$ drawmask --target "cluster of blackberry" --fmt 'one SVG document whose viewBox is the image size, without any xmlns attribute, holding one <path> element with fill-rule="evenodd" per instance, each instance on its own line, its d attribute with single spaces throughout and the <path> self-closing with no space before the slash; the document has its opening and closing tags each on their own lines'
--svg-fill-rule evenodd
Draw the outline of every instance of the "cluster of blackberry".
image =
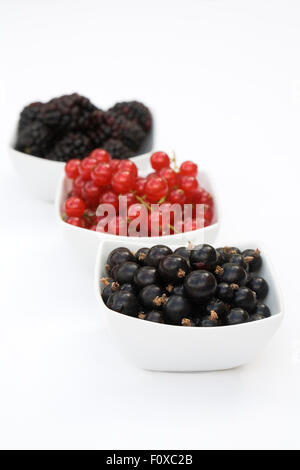
<svg viewBox="0 0 300 470">
<path fill-rule="evenodd" d="M 38 102 L 32 103 L 24 108 L 20 115 L 15 149 L 36 156 L 56 161 L 66 162 L 73 158 L 85 158 L 93 149 L 101 147 L 107 150 L 113 158 L 123 159 L 131 157 L 139 150 L 147 134 L 152 126 L 152 117 L 149 109 L 140 102 L 134 101 L 118 103 L 105 112 L 91 103 L 89 99 L 75 93 L 55 98 L 46 103 Z"/>
<path fill-rule="evenodd" d="M 156 245 L 151 248 L 141 248 L 134 254 L 124 247 L 117 248 L 109 254 L 106 267 L 109 276 L 101 279 L 105 286 L 102 292 L 102 297 L 108 308 L 123 314 L 154 322 L 175 325 L 209 327 L 238 324 L 262 319 L 271 315 L 270 309 L 262 302 L 268 293 L 268 283 L 260 276 L 255 274 L 261 266 L 262 260 L 259 250 L 248 249 L 242 252 L 236 247 L 226 247 L 215 249 L 209 245 L 205 244 L 189 248 L 179 247 L 173 252 L 168 246 Z"/>
</svg>

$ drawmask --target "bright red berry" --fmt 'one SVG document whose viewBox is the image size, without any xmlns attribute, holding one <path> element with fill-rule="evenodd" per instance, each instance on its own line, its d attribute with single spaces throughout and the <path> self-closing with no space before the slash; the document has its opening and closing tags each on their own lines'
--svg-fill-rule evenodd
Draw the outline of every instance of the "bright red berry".
<svg viewBox="0 0 300 470">
<path fill-rule="evenodd" d="M 99 187 L 97 186 L 93 180 L 90 180 L 86 182 L 83 188 L 82 193 L 84 199 L 89 200 L 98 201 L 100 196 L 101 191 Z"/>
<path fill-rule="evenodd" d="M 79 227 L 84 228 L 85 226 L 85 224 L 83 220 L 78 217 L 70 217 L 65 221 L 69 224 Z"/>
<path fill-rule="evenodd" d="M 79 174 L 79 166 L 81 162 L 79 159 L 72 159 L 68 161 L 65 166 L 65 172 L 67 177 L 71 179 L 75 179 Z"/>
<path fill-rule="evenodd" d="M 141 203 L 135 203 L 128 207 L 127 214 L 128 220 L 131 221 L 142 215 L 147 214 L 148 214 L 148 212 L 145 206 Z"/>
<path fill-rule="evenodd" d="M 138 195 L 143 195 L 144 193 L 145 185 L 147 181 L 147 179 L 146 178 L 138 177 L 136 180 L 136 191 Z"/>
<path fill-rule="evenodd" d="M 154 153 L 153 153 L 150 158 L 152 168 L 156 170 L 159 170 L 163 168 L 171 166 L 170 165 L 170 159 L 168 155 L 164 152 L 159 151 Z"/>
<path fill-rule="evenodd" d="M 180 172 L 182 176 L 197 176 L 198 169 L 198 165 L 191 161 L 186 161 L 182 163 L 180 167 Z"/>
<path fill-rule="evenodd" d="M 112 173 L 115 173 L 117 171 L 120 164 L 120 160 L 116 159 L 112 159 L 110 162 L 111 167 L 112 169 Z"/>
<path fill-rule="evenodd" d="M 193 176 L 182 176 L 180 180 L 180 188 L 187 193 L 191 193 L 195 191 L 196 190 L 198 186 L 198 182 L 196 178 Z"/>
<path fill-rule="evenodd" d="M 109 204 L 113 205 L 116 211 L 118 211 L 119 204 L 119 200 L 117 195 L 114 192 L 110 191 L 105 191 L 100 197 L 100 204 Z"/>
<path fill-rule="evenodd" d="M 74 180 L 73 185 L 73 194 L 77 195 L 78 197 L 82 197 L 82 192 L 85 182 L 85 180 L 81 177 L 83 176 L 79 176 Z"/>
<path fill-rule="evenodd" d="M 85 210 L 85 204 L 84 202 L 81 198 L 75 196 L 68 198 L 65 202 L 65 211 L 68 217 L 81 217 L 83 214 Z"/>
<path fill-rule="evenodd" d="M 110 164 L 106 162 L 101 162 L 92 170 L 91 175 L 91 177 L 95 184 L 96 185 L 100 187 L 106 186 L 110 183 L 112 175 L 112 170 Z"/>
<path fill-rule="evenodd" d="M 170 192 L 170 193 L 167 201 L 171 203 L 172 204 L 178 204 L 182 205 L 185 203 L 186 197 L 184 191 L 181 189 L 175 189 Z"/>
<path fill-rule="evenodd" d="M 112 189 L 118 194 L 125 193 L 135 189 L 135 176 L 129 171 L 119 171 L 113 175 L 111 182 Z"/>
<path fill-rule="evenodd" d="M 95 158 L 89 157 L 85 157 L 81 162 L 79 168 L 79 173 L 82 177 L 85 180 L 89 180 L 91 176 L 91 171 L 96 167 L 98 162 L 97 161 Z"/>
<path fill-rule="evenodd" d="M 171 188 L 177 184 L 177 174 L 172 168 L 168 167 L 164 167 L 159 171 L 159 175 L 167 181 L 169 188 Z"/>
<path fill-rule="evenodd" d="M 137 167 L 133 161 L 131 160 L 123 160 L 119 163 L 118 170 L 119 171 L 129 171 L 133 173 L 135 177 L 139 174 L 138 173 Z"/>
<path fill-rule="evenodd" d="M 153 203 L 157 202 L 168 194 L 168 185 L 166 181 L 160 177 L 158 176 L 152 177 L 152 178 L 148 180 L 145 186 L 145 194 L 149 202 Z"/>
<path fill-rule="evenodd" d="M 89 156 L 90 157 L 94 158 L 98 163 L 103 162 L 107 162 L 108 164 L 111 160 L 110 154 L 105 150 L 100 148 L 93 150 Z"/>
<path fill-rule="evenodd" d="M 123 194 L 118 197 L 122 197 L 121 196 L 126 198 L 127 207 L 131 206 L 131 205 L 136 203 L 137 201 L 135 195 L 132 193 L 125 193 L 127 194 Z"/>
</svg>

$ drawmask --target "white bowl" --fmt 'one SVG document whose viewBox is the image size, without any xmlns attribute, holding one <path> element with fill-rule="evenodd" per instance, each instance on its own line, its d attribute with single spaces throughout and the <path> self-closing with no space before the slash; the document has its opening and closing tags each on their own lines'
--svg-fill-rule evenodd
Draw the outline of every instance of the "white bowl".
<svg viewBox="0 0 300 470">
<path fill-rule="evenodd" d="M 236 367 L 249 362 L 262 350 L 278 328 L 283 318 L 283 306 L 279 286 L 265 250 L 260 242 L 235 243 L 229 243 L 242 249 L 250 247 L 258 247 L 262 250 L 263 264 L 260 273 L 267 281 L 269 285 L 269 292 L 265 302 L 270 308 L 272 313 L 271 317 L 261 320 L 238 325 L 215 327 L 192 327 L 174 326 L 154 323 L 127 316 L 108 309 L 104 303 L 101 296 L 99 281 L 102 276 L 106 275 L 105 266 L 108 254 L 115 248 L 124 244 L 113 241 L 105 241 L 99 249 L 95 269 L 95 290 L 99 305 L 99 310 L 104 317 L 116 344 L 125 358 L 138 367 L 144 369 L 162 371 L 198 371 L 221 370 Z M 145 244 L 132 241 L 125 244 L 128 249 L 135 251 Z M 178 245 L 169 245 L 174 249 Z"/>
<path fill-rule="evenodd" d="M 57 189 L 57 185 L 64 173 L 65 162 L 50 161 L 51 160 L 30 155 L 15 149 L 16 135 L 17 131 L 16 128 L 9 147 L 9 155 L 14 168 L 21 182 L 27 191 L 32 194 L 35 198 L 48 202 L 52 202 L 55 200 L 55 196 Z M 153 139 L 153 129 L 146 138 L 140 151 L 142 156 L 132 157 L 136 163 L 140 161 L 141 167 L 143 164 L 143 153 L 151 150 Z"/>
<path fill-rule="evenodd" d="M 60 180 L 55 203 L 56 217 L 62 231 L 64 237 L 69 246 L 74 247 L 77 253 L 84 254 L 84 259 L 90 266 L 93 269 L 98 247 L 100 241 L 109 240 L 117 240 L 117 243 L 124 244 L 128 243 L 130 238 L 106 233 L 102 233 L 89 230 L 71 225 L 62 220 L 62 216 L 64 204 L 73 182 L 63 175 Z M 205 189 L 208 190 L 214 199 L 214 215 L 212 225 L 189 232 L 159 237 L 138 237 L 139 242 L 144 243 L 150 242 L 152 244 L 160 243 L 165 244 L 177 242 L 185 245 L 188 241 L 199 240 L 204 243 L 213 243 L 216 238 L 219 227 L 220 215 L 220 210 L 214 184 L 213 184 L 211 175 L 201 170 L 198 175 L 199 184 Z M 138 157 L 134 157 L 134 161 L 138 168 L 140 175 L 146 175 L 151 171 L 150 158 L 153 151 Z"/>
</svg>

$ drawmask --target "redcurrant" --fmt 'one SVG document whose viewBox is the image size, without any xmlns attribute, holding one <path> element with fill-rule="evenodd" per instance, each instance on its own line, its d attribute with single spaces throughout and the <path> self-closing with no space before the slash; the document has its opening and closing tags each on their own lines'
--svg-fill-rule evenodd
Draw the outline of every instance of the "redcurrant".
<svg viewBox="0 0 300 470">
<path fill-rule="evenodd" d="M 198 169 L 198 165 L 191 161 L 186 161 L 182 163 L 180 167 L 180 172 L 182 176 L 197 176 Z"/>
<path fill-rule="evenodd" d="M 83 220 L 78 217 L 70 217 L 65 221 L 69 224 L 79 227 L 84 228 L 85 226 L 85 224 Z"/>
<path fill-rule="evenodd" d="M 168 155 L 164 152 L 159 151 L 152 154 L 150 159 L 152 168 L 156 170 L 159 170 L 165 167 L 169 167 L 170 165 L 170 159 Z"/>
<path fill-rule="evenodd" d="M 102 187 L 108 185 L 110 182 L 112 174 L 112 170 L 110 164 L 105 162 L 101 162 L 92 170 L 91 175 L 91 177 L 94 182 L 96 186 Z"/>
<path fill-rule="evenodd" d="M 91 171 L 96 167 L 98 162 L 97 161 L 95 158 L 89 157 L 85 157 L 81 162 L 79 168 L 79 173 L 82 177 L 85 180 L 89 180 L 91 176 Z"/>
<path fill-rule="evenodd" d="M 182 176 L 180 180 L 180 187 L 184 192 L 188 193 L 192 193 L 196 190 L 198 186 L 198 182 L 196 178 L 193 176 Z"/>
<path fill-rule="evenodd" d="M 169 188 L 173 188 L 177 183 L 177 175 L 175 171 L 172 168 L 168 167 L 164 167 L 159 171 L 159 175 L 167 181 Z"/>
<path fill-rule="evenodd" d="M 79 166 L 81 162 L 79 159 L 72 159 L 68 161 L 65 166 L 65 172 L 67 177 L 71 179 L 75 179 L 79 174 Z"/>
<path fill-rule="evenodd" d="M 182 205 L 185 203 L 186 197 L 184 191 L 181 189 L 175 189 L 170 192 L 167 202 L 169 202 L 172 204 L 178 204 Z"/>
<path fill-rule="evenodd" d="M 145 196 L 146 194 L 148 200 L 152 203 L 157 202 L 167 195 L 168 191 L 168 186 L 167 181 L 158 176 L 152 177 L 152 178 L 148 180 L 145 186 Z"/>
<path fill-rule="evenodd" d="M 129 171 L 134 174 L 135 178 L 138 175 L 138 171 L 136 166 L 134 162 L 130 160 L 122 160 L 119 165 L 118 167 L 118 171 Z"/>
<path fill-rule="evenodd" d="M 65 211 L 68 217 L 81 217 L 83 214 L 85 210 L 85 205 L 84 201 L 80 198 L 75 196 L 76 197 L 71 197 L 66 200 L 65 203 Z"/>
<path fill-rule="evenodd" d="M 130 191 L 135 189 L 135 176 L 129 171 L 119 171 L 113 175 L 111 182 L 112 188 L 117 194 L 126 193 Z"/>
<path fill-rule="evenodd" d="M 98 149 L 94 149 L 89 156 L 90 157 L 95 158 L 98 163 L 102 162 L 106 162 L 109 163 L 111 159 L 110 155 L 106 150 L 99 148 Z"/>
</svg>

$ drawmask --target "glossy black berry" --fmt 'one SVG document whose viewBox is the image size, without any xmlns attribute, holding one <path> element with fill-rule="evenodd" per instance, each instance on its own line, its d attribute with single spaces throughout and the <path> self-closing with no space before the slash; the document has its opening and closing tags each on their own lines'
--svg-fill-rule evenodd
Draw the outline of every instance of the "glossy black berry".
<svg viewBox="0 0 300 470">
<path fill-rule="evenodd" d="M 182 247 L 178 247 L 173 253 L 181 256 L 186 259 L 187 262 L 191 261 L 190 260 L 190 250 L 187 248 L 183 246 Z"/>
<path fill-rule="evenodd" d="M 137 287 L 141 289 L 148 285 L 156 283 L 158 279 L 157 268 L 150 266 L 141 266 L 135 273 L 134 277 L 134 281 Z"/>
<path fill-rule="evenodd" d="M 212 327 L 221 326 L 222 322 L 220 320 L 218 316 L 215 312 L 213 312 L 208 315 L 204 316 L 200 321 L 200 326 L 203 327 Z"/>
<path fill-rule="evenodd" d="M 163 293 L 162 289 L 157 285 L 153 284 L 145 286 L 140 292 L 139 295 L 139 299 L 142 304 L 145 308 L 146 309 L 151 309 L 158 308 L 162 306 L 164 302 L 166 297 Z"/>
<path fill-rule="evenodd" d="M 246 284 L 247 278 L 247 274 L 245 270 L 241 266 L 234 264 L 230 263 L 226 263 L 221 267 L 217 266 L 215 272 L 220 282 L 224 282 L 230 284 L 236 284 L 240 286 L 244 286 Z"/>
<path fill-rule="evenodd" d="M 123 263 L 127 261 L 135 261 L 135 257 L 134 256 L 127 248 L 123 247 L 119 247 L 119 248 L 114 249 L 109 255 L 107 259 L 107 267 L 109 271 L 116 265 Z"/>
<path fill-rule="evenodd" d="M 133 293 L 117 291 L 111 295 L 108 299 L 107 303 L 107 307 L 117 312 L 127 315 L 136 317 L 140 309 L 140 305 L 137 298 Z"/>
<path fill-rule="evenodd" d="M 163 310 L 165 317 L 168 323 L 175 324 L 179 325 L 183 317 L 187 317 L 191 315 L 193 310 L 192 305 L 188 299 L 182 296 L 176 295 L 171 295 L 167 300 L 167 301 L 164 305 Z"/>
<path fill-rule="evenodd" d="M 224 320 L 226 317 L 227 309 L 228 311 L 226 304 L 222 301 L 218 299 L 212 299 L 206 306 L 206 313 L 208 316 L 212 314 L 216 314 L 219 320 Z"/>
<path fill-rule="evenodd" d="M 266 304 L 259 302 L 256 307 L 253 313 L 254 314 L 258 315 L 262 315 L 265 319 L 266 318 L 271 316 L 271 312 L 269 308 Z"/>
<path fill-rule="evenodd" d="M 159 264 L 161 259 L 168 255 L 172 253 L 172 250 L 168 247 L 164 245 L 154 245 L 149 251 L 145 259 L 145 263 L 146 265 L 151 266 L 158 267 Z"/>
<path fill-rule="evenodd" d="M 241 254 L 241 252 L 237 247 L 233 247 L 225 246 L 226 247 L 217 248 L 217 250 L 221 255 L 224 261 L 225 262 L 229 262 L 230 257 L 234 254 Z"/>
<path fill-rule="evenodd" d="M 125 292 L 129 292 L 135 294 L 137 294 L 137 290 L 136 286 L 132 283 L 125 283 L 120 286 L 120 291 Z"/>
<path fill-rule="evenodd" d="M 129 283 L 133 282 L 134 277 L 135 273 L 139 270 L 139 266 L 136 262 L 128 261 L 116 266 L 113 271 L 113 276 L 116 281 L 120 284 Z"/>
<path fill-rule="evenodd" d="M 268 283 L 262 277 L 258 276 L 251 276 L 249 282 L 248 280 L 247 286 L 256 293 L 257 299 L 262 300 L 265 298 L 268 292 L 269 286 L 268 288 Z"/>
<path fill-rule="evenodd" d="M 223 282 L 222 282 L 217 285 L 215 296 L 216 294 L 216 297 L 222 300 L 227 303 L 231 303 L 234 297 L 234 291 L 240 287 L 238 285 L 234 285 Z"/>
<path fill-rule="evenodd" d="M 161 311 L 153 310 L 146 314 L 145 320 L 158 323 L 165 323 L 165 321 L 163 313 Z"/>
<path fill-rule="evenodd" d="M 167 283 L 171 283 L 176 284 L 182 282 L 185 277 L 189 271 L 189 267 L 186 259 L 179 255 L 175 254 L 170 254 L 161 259 L 159 264 L 158 271 L 161 278 Z"/>
<path fill-rule="evenodd" d="M 241 308 L 235 308 L 231 309 L 227 316 L 227 317 L 226 321 L 228 325 L 233 325 L 247 322 L 250 318 L 248 312 L 245 310 Z"/>
<path fill-rule="evenodd" d="M 150 250 L 151 249 L 147 247 L 143 247 L 138 250 L 135 255 L 136 261 L 137 262 L 141 265 L 143 266 L 145 263 L 145 259 L 147 255 Z"/>
<path fill-rule="evenodd" d="M 247 271 L 249 270 L 249 268 L 248 264 L 245 260 L 245 257 L 241 254 L 234 254 L 232 255 L 231 255 L 228 262 L 234 264 L 236 264 L 242 267 Z"/>
<path fill-rule="evenodd" d="M 217 283 L 215 278 L 213 274 L 207 271 L 203 270 L 197 270 L 190 273 L 185 279 L 184 284 L 184 288 L 187 295 L 189 297 L 196 301 L 202 300 L 214 294 L 216 289 Z"/>
<path fill-rule="evenodd" d="M 256 304 L 256 294 L 252 290 L 247 287 L 241 287 L 235 291 L 234 299 L 233 303 L 236 307 L 240 307 L 243 309 L 247 310 L 248 314 L 254 311 Z"/>
<path fill-rule="evenodd" d="M 211 270 L 216 267 L 217 261 L 217 253 L 215 249 L 211 246 L 207 244 L 201 244 L 203 245 L 198 245 L 193 248 L 190 253 L 190 264 L 193 269 L 207 270 Z"/>
<path fill-rule="evenodd" d="M 248 259 L 248 263 L 250 272 L 253 272 L 259 270 L 262 264 L 262 260 L 259 249 L 246 249 L 248 250 L 244 250 L 243 253 L 242 253 L 245 258 Z"/>
<path fill-rule="evenodd" d="M 103 301 L 106 303 L 110 295 L 111 295 L 120 289 L 120 285 L 112 279 L 108 278 L 102 278 L 101 281 L 104 285 L 104 287 L 101 294 L 102 296 Z"/>
<path fill-rule="evenodd" d="M 173 291 L 172 289 L 172 294 L 175 295 L 182 295 L 183 297 L 184 293 L 185 293 L 183 284 L 179 284 L 181 285 L 174 286 Z"/>
<path fill-rule="evenodd" d="M 251 315 L 250 316 L 250 321 L 256 321 L 261 320 L 265 318 L 266 318 L 266 317 L 260 314 L 253 314 Z"/>
</svg>

